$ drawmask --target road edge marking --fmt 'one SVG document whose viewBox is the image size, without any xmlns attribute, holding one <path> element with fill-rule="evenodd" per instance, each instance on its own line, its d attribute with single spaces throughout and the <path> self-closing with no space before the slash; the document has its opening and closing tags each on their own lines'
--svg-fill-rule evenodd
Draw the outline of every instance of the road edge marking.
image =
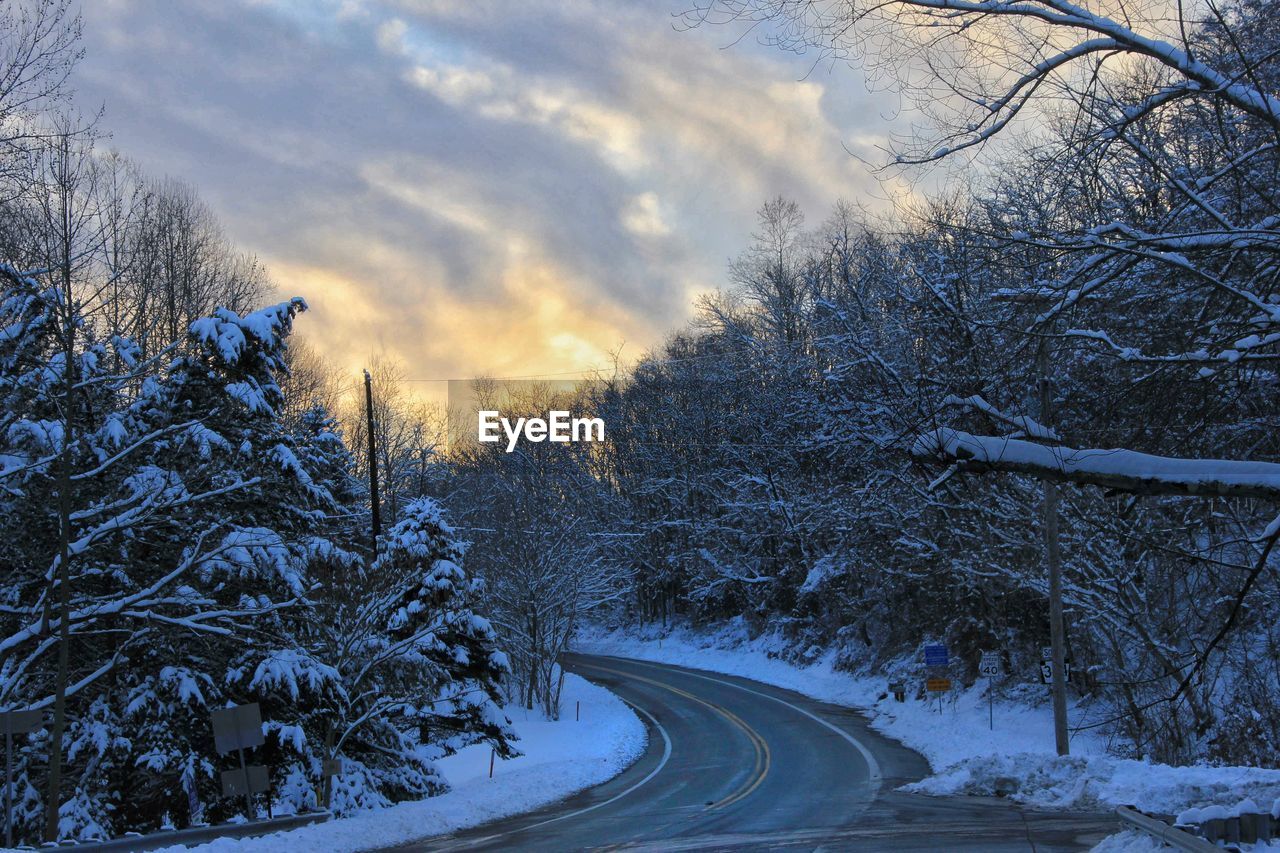
<svg viewBox="0 0 1280 853">
<path fill-rule="evenodd" d="M 613 695 L 634 711 L 638 712 L 648 719 L 658 731 L 663 740 L 663 754 L 658 764 L 643 778 L 623 791 L 604 801 L 523 827 L 475 839 L 468 840 L 465 844 L 445 849 L 461 849 L 496 840 L 510 835 L 535 829 L 563 820 L 584 814 L 613 803 L 627 796 L 654 778 L 667 764 L 672 753 L 672 743 L 669 735 L 665 729 L 650 712 L 615 694 Z"/>
</svg>

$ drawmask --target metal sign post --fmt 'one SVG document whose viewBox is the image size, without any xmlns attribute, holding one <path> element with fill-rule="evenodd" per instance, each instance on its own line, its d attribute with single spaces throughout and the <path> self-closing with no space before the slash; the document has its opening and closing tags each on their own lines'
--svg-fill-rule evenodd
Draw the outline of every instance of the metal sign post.
<svg viewBox="0 0 1280 853">
<path fill-rule="evenodd" d="M 926 690 L 931 693 L 937 694 L 939 703 L 939 713 L 943 714 L 942 695 L 952 689 L 952 681 L 948 678 L 931 677 L 926 680 Z"/>
<path fill-rule="evenodd" d="M 985 676 L 988 680 L 989 708 L 989 729 L 993 730 L 994 714 L 993 710 L 994 696 L 994 679 L 1000 676 L 1002 672 L 1001 656 L 999 651 L 984 651 L 982 654 L 979 669 L 981 675 Z"/>
<path fill-rule="evenodd" d="M 243 781 L 246 804 L 246 816 L 249 820 L 253 820 L 256 816 L 256 811 L 253 806 L 252 793 L 247 765 L 245 761 L 243 747 L 237 750 Z"/>
<path fill-rule="evenodd" d="M 259 766 L 247 767 L 244 756 L 244 749 L 262 745 L 265 741 L 262 731 L 260 710 L 257 702 L 244 705 L 214 710 L 211 715 L 216 749 L 221 755 L 237 751 L 239 758 L 240 772 L 226 771 L 222 774 L 224 796 L 231 796 L 243 788 L 246 804 L 246 816 L 250 821 L 256 817 L 252 797 L 253 793 L 267 789 L 266 768 Z M 232 781 L 228 780 L 228 775 L 240 777 Z"/>
<path fill-rule="evenodd" d="M 949 665 L 949 652 L 947 646 L 941 643 L 929 643 L 924 646 L 925 665 L 931 670 L 926 682 L 926 688 L 929 693 L 938 693 L 939 713 L 943 714 L 942 699 L 942 694 L 951 688 L 950 678 L 939 677 L 939 670 L 945 670 Z"/>
<path fill-rule="evenodd" d="M 322 787 L 323 794 L 322 799 L 322 807 L 327 810 L 331 807 L 331 802 L 334 776 L 341 775 L 341 762 L 334 758 L 334 743 L 336 736 L 336 726 L 333 718 L 327 718 L 326 723 L 326 730 L 324 746 L 324 753 L 327 757 L 322 761 L 322 776 L 323 780 Z"/>
<path fill-rule="evenodd" d="M 13 790 L 12 767 L 13 735 L 18 734 L 30 734 L 43 726 L 43 713 L 38 710 L 13 710 L 0 712 L 0 725 L 3 729 L 5 741 L 5 753 L 6 773 L 4 798 L 5 802 L 5 843 L 7 847 L 13 847 Z"/>
</svg>

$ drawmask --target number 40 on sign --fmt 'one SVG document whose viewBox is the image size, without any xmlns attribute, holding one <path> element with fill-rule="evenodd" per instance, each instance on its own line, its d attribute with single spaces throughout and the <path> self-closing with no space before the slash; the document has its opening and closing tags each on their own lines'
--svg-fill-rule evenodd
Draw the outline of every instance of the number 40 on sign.
<svg viewBox="0 0 1280 853">
<path fill-rule="evenodd" d="M 979 667 L 980 674 L 989 680 L 988 688 L 989 708 L 989 729 L 994 730 L 994 686 L 991 682 L 1002 674 L 1001 654 L 997 651 L 983 651 L 981 657 Z"/>
</svg>

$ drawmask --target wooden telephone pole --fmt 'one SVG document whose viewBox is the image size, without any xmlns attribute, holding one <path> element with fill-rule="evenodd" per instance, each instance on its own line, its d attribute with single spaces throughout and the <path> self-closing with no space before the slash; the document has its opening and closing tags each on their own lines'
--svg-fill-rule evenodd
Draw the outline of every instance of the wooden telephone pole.
<svg viewBox="0 0 1280 853">
<path fill-rule="evenodd" d="M 364 375 L 366 398 L 367 432 L 368 436 L 367 447 L 370 485 L 371 514 L 372 520 L 371 528 L 373 551 L 376 557 L 378 540 L 381 532 L 381 520 L 376 451 L 375 424 L 373 409 L 373 399 L 370 373 L 365 369 Z"/>
<path fill-rule="evenodd" d="M 1059 755 L 1069 755 L 1069 735 L 1067 717 L 1066 684 L 1066 655 L 1063 611 L 1062 578 L 1057 484 L 1048 478 L 1042 478 L 1043 496 L 1043 527 L 1045 555 L 1049 586 L 1051 659 L 1052 671 L 1050 679 L 1056 749 Z M 1039 415 L 1042 426 L 1049 430 L 1053 429 L 1052 386 L 1049 375 L 1049 338 L 1042 334 L 1038 342 L 1037 367 L 1039 386 Z M 1044 296 L 1027 293 L 1019 293 L 996 297 L 1019 303 L 1042 304 L 1047 300 Z"/>
<path fill-rule="evenodd" d="M 76 323 L 72 276 L 73 250 L 72 195 L 75 190 L 75 180 L 70 169 L 70 133 L 63 133 L 58 140 L 57 176 L 60 284 L 62 292 L 60 349 L 63 357 L 63 435 L 60 449 L 57 478 L 59 530 L 59 553 L 56 576 L 59 621 L 58 626 L 57 663 L 44 834 L 46 842 L 57 842 L 59 836 L 67 693 L 70 677 L 71 555 L 73 466 L 72 451 L 76 428 Z M 46 603 L 44 626 L 49 627 L 49 611 Z M 49 589 L 48 596 L 52 601 L 54 590 Z"/>
<path fill-rule="evenodd" d="M 1051 644 L 1052 656 L 1051 690 L 1056 748 L 1059 755 L 1069 755 L 1069 738 L 1067 720 L 1065 656 L 1060 543 L 1057 484 L 1047 478 L 1042 480 L 1044 492 L 1044 540 L 1049 583 Z M 1052 429 L 1052 391 L 1048 371 L 1048 341 L 1042 337 L 1039 344 L 1038 359 L 1040 394 L 1040 419 L 1045 429 Z"/>
</svg>

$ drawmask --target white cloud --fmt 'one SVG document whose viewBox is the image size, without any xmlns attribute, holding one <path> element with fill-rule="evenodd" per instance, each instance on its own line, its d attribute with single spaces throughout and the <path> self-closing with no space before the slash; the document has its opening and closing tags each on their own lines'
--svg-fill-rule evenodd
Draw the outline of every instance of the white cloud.
<svg viewBox="0 0 1280 853">
<path fill-rule="evenodd" d="M 429 92 L 451 106 L 460 107 L 471 105 L 479 101 L 490 102 L 495 88 L 492 78 L 485 72 L 459 67 L 451 67 L 431 68 L 419 65 L 413 68 L 409 75 L 409 80 L 416 86 Z"/>
<path fill-rule="evenodd" d="M 592 149 L 608 164 L 621 170 L 634 171 L 647 163 L 640 124 L 625 111 L 595 101 L 583 90 L 520 73 L 504 63 L 486 62 L 484 70 L 457 65 L 417 65 L 408 72 L 408 81 L 453 107 L 472 110 L 478 115 L 493 121 L 520 123 L 548 129 L 564 138 Z"/>
<path fill-rule="evenodd" d="M 634 196 L 621 214 L 621 223 L 632 233 L 642 237 L 664 236 L 670 233 L 670 227 L 664 219 L 660 207 L 658 196 L 650 191 Z"/>
<path fill-rule="evenodd" d="M 375 40 L 379 48 L 385 53 L 395 55 L 401 55 L 406 52 L 405 35 L 409 27 L 401 18 L 390 18 L 377 27 Z"/>
</svg>

